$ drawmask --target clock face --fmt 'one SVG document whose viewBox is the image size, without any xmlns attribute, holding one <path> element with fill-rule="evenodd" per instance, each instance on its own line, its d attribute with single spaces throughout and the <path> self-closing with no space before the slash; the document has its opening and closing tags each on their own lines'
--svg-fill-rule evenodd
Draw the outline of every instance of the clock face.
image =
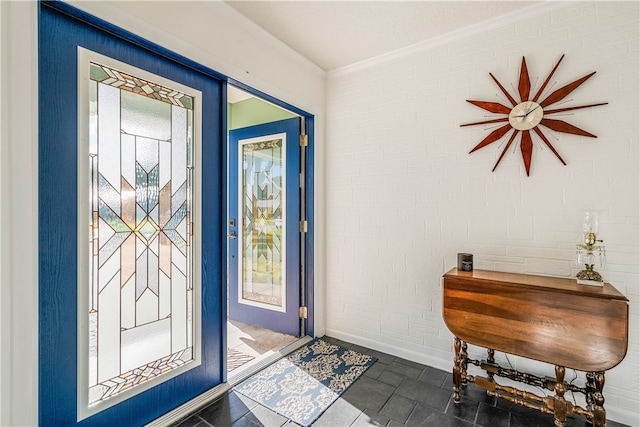
<svg viewBox="0 0 640 427">
<path fill-rule="evenodd" d="M 514 107 L 509 114 L 509 122 L 514 129 L 522 131 L 532 129 L 540 123 L 543 117 L 543 108 L 538 104 L 532 101 L 528 101 L 519 104 Z"/>
<path fill-rule="evenodd" d="M 550 115 L 608 104 L 603 103 L 551 109 L 547 107 L 559 102 L 565 98 L 595 73 L 593 72 L 542 97 L 546 88 L 565 55 L 562 56 L 534 96 L 524 56 L 522 61 L 518 86 L 519 103 L 490 72 L 489 74 L 512 106 L 506 106 L 498 102 L 466 100 L 488 112 L 503 116 L 501 117 L 460 125 L 462 126 L 489 125 L 497 127 L 469 152 L 471 153 L 503 138 L 508 140 L 492 171 L 494 171 L 514 141 L 519 136 L 520 149 L 527 175 L 529 175 L 534 143 L 534 136 L 553 152 L 556 157 L 565 165 L 567 164 L 558 153 L 542 130 L 543 128 L 558 132 L 596 138 L 597 136 L 561 120 L 549 118 Z"/>
</svg>

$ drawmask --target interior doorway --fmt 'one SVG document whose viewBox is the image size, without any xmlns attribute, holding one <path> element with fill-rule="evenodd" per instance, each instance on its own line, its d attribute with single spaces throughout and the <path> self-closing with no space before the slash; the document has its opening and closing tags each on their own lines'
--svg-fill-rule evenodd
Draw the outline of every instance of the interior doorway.
<svg viewBox="0 0 640 427">
<path fill-rule="evenodd" d="M 306 130 L 306 117 L 232 85 L 228 85 L 228 177 L 227 182 L 228 216 L 227 355 L 227 373 L 230 384 L 287 353 L 307 332 L 302 306 L 306 312 L 307 281 L 305 276 L 306 232 L 301 225 L 306 220 L 307 196 L 304 176 L 306 172 L 306 146 L 301 148 L 300 137 Z"/>
</svg>

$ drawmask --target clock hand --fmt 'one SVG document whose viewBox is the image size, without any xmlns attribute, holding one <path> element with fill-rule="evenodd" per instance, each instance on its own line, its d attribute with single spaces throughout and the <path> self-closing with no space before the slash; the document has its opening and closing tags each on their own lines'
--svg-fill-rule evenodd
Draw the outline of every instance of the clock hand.
<svg viewBox="0 0 640 427">
<path fill-rule="evenodd" d="M 539 107 L 540 109 L 540 105 L 537 106 L 537 107 L 530 111 L 526 114 L 523 116 L 527 117 L 530 114 L 537 110 Z"/>
<path fill-rule="evenodd" d="M 534 111 L 538 108 L 540 108 L 540 105 L 538 105 L 538 106 L 531 110 L 527 112 L 524 116 L 525 117 L 527 117 L 530 113 Z"/>
<path fill-rule="evenodd" d="M 515 116 L 513 117 L 517 118 L 523 118 L 527 117 L 530 113 L 534 111 L 541 106 L 539 104 L 538 106 L 524 114 Z"/>
</svg>

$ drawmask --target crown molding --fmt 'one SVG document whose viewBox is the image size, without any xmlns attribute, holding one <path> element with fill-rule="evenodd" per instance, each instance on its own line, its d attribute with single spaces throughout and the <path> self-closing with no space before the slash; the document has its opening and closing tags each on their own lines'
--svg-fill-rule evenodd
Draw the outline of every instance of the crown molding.
<svg viewBox="0 0 640 427">
<path fill-rule="evenodd" d="M 380 55 L 349 65 L 332 70 L 327 73 L 327 79 L 348 74 L 398 59 L 407 56 L 422 52 L 501 27 L 523 19 L 535 16 L 565 7 L 577 1 L 566 0 L 560 1 L 546 0 L 540 3 L 482 22 L 404 47 L 391 52 Z"/>
</svg>

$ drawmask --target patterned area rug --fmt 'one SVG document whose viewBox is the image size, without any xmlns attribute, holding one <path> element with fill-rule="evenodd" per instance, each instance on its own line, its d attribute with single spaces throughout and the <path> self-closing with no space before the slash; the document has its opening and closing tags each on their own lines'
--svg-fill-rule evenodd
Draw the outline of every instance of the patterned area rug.
<svg viewBox="0 0 640 427">
<path fill-rule="evenodd" d="M 375 362 L 375 358 L 327 342 L 317 339 L 256 374 L 234 388 L 238 392 L 271 409 L 281 415 L 303 426 L 308 426 L 320 416 L 341 394 Z"/>
<path fill-rule="evenodd" d="M 228 348 L 227 353 L 227 372 L 230 372 L 238 368 L 254 359 L 254 357 L 241 352 L 232 348 Z"/>
</svg>

